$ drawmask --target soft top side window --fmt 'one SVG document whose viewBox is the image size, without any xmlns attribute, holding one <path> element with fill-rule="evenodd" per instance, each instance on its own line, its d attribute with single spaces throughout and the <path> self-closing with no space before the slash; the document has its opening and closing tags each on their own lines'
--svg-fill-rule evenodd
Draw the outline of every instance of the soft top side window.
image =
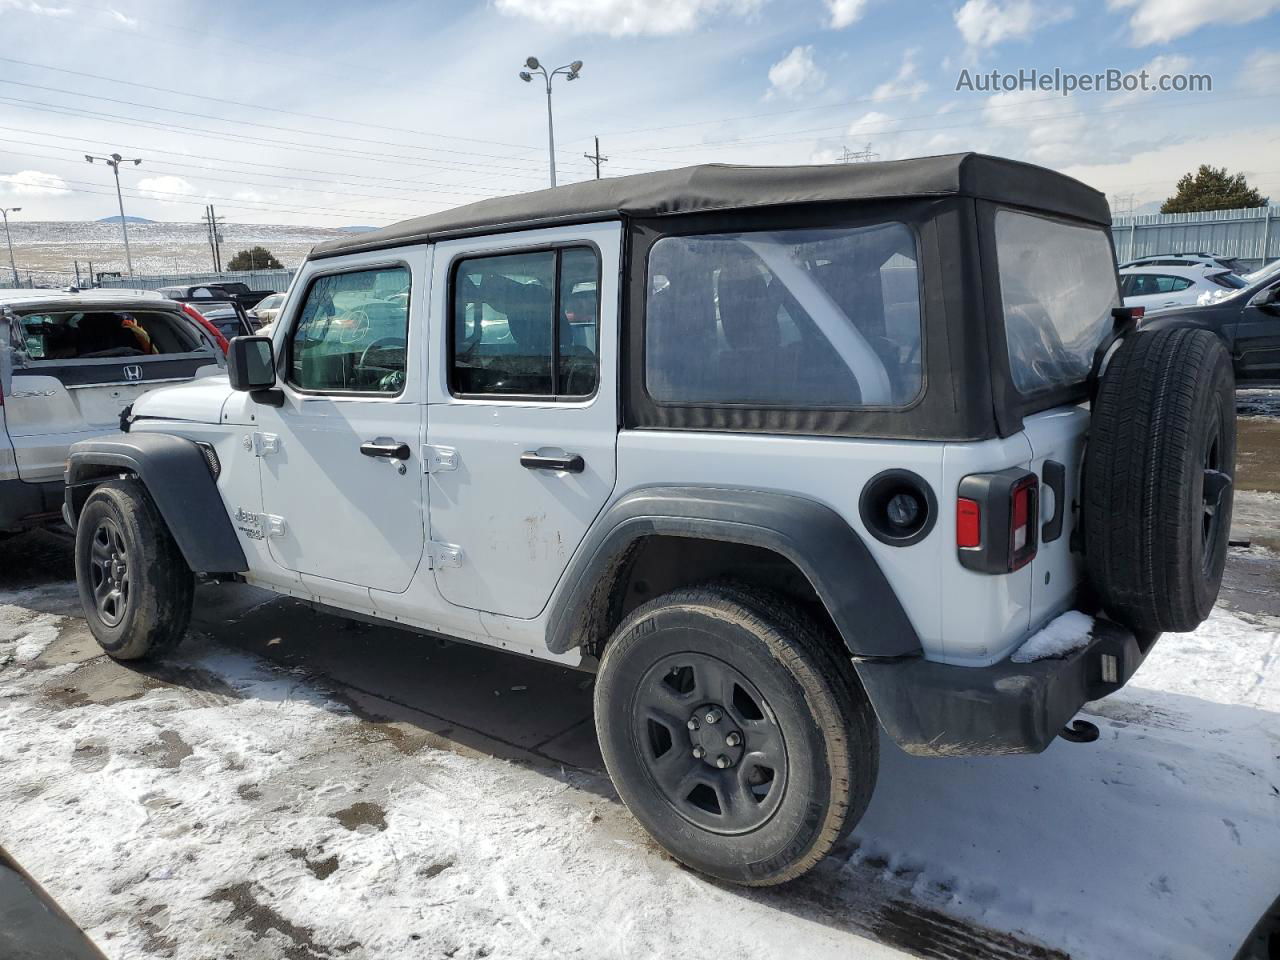
<svg viewBox="0 0 1280 960">
<path fill-rule="evenodd" d="M 645 380 L 648 393 L 657 403 L 704 406 L 733 405 L 803 409 L 907 406 L 922 390 L 922 332 L 918 259 L 914 233 L 904 223 L 890 222 L 871 226 L 775 230 L 744 233 L 662 237 L 650 248 L 645 333 Z"/>
</svg>

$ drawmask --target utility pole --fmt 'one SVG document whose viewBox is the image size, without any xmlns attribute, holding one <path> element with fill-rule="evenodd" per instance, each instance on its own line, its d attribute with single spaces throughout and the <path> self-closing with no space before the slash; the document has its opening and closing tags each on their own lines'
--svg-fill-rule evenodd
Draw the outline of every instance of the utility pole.
<svg viewBox="0 0 1280 960">
<path fill-rule="evenodd" d="M 125 249 L 128 274 L 132 277 L 134 273 L 131 258 L 126 220 L 124 210 L 119 175 L 119 165 L 124 162 L 131 162 L 136 166 L 141 164 L 141 158 L 134 158 L 127 160 L 117 153 L 113 153 L 108 158 L 85 154 L 86 161 L 92 164 L 96 160 L 101 160 L 111 167 L 115 176 L 121 224 Z"/>
<path fill-rule="evenodd" d="M 525 64 L 527 70 L 519 71 L 519 77 L 526 82 L 531 82 L 534 74 L 542 76 L 545 82 L 547 101 L 550 184 L 553 188 L 557 185 L 555 167 L 555 152 L 552 107 L 552 82 L 554 77 L 563 74 L 568 82 L 577 79 L 584 63 L 579 60 L 548 72 L 536 57 L 529 56 Z"/>
<path fill-rule="evenodd" d="M 851 151 L 844 146 L 840 162 L 845 163 L 871 162 L 880 158 L 880 154 L 871 150 L 871 144 L 868 143 L 866 149 L 861 151 Z"/>
<path fill-rule="evenodd" d="M 81 285 L 81 278 L 78 259 L 74 261 L 74 268 L 76 280 L 76 285 L 78 289 Z"/>
<path fill-rule="evenodd" d="M 17 212 L 21 211 L 22 207 L 13 207 L 9 208 L 0 208 L 0 214 L 3 214 L 3 219 L 8 247 L 9 256 L 14 286 L 16 288 L 19 284 L 19 279 L 14 256 L 12 243 L 7 216 L 11 212 Z"/>
<path fill-rule="evenodd" d="M 220 255 L 220 245 L 221 237 L 217 227 L 221 218 L 216 216 L 214 208 L 212 204 L 206 206 L 205 213 L 205 219 L 213 263 L 214 272 L 222 273 L 222 267 Z"/>
<path fill-rule="evenodd" d="M 583 156 L 594 163 L 595 169 L 595 179 L 601 179 L 600 164 L 608 161 L 609 158 L 600 154 L 599 140 L 598 136 L 594 137 L 595 149 L 594 154 L 584 154 Z"/>
</svg>

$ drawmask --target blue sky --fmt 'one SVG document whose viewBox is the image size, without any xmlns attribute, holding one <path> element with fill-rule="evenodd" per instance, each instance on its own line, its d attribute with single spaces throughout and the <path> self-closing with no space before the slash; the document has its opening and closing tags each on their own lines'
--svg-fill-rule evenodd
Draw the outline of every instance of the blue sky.
<svg viewBox="0 0 1280 960">
<path fill-rule="evenodd" d="M 114 190 L 107 168 L 84 163 L 83 154 L 118 152 L 144 161 L 123 171 L 127 213 L 167 220 L 197 220 L 208 201 L 232 221 L 333 225 L 388 222 L 486 196 L 539 188 L 547 182 L 545 97 L 540 87 L 520 82 L 516 73 L 530 53 L 553 66 L 579 59 L 586 63 L 579 80 L 554 86 L 558 166 L 561 183 L 594 175 L 583 155 L 599 135 L 608 176 L 700 162 L 812 163 L 867 149 L 885 159 L 976 149 L 1059 168 L 1137 207 L 1166 197 L 1178 176 L 1204 162 L 1240 170 L 1280 204 L 1280 0 L 1104 0 L 1066 4 L 1026 0 L 497 0 L 486 3 L 304 3 L 0 0 L 0 206 L 22 205 L 24 219 L 90 219 L 114 213 Z M 1209 74 L 1213 92 L 1148 94 L 956 91 L 959 73 L 1035 69 L 1087 73 L 1145 68 L 1152 72 Z"/>
</svg>

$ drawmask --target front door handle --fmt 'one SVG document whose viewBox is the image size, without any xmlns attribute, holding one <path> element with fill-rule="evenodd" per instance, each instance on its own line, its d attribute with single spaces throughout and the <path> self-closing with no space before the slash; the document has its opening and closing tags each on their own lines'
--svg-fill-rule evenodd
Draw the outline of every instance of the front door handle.
<svg viewBox="0 0 1280 960">
<path fill-rule="evenodd" d="M 377 457 L 404 461 L 409 459 L 411 452 L 408 444 L 380 439 L 379 440 L 363 442 L 360 446 L 360 453 L 369 457 Z"/>
<path fill-rule="evenodd" d="M 582 473 L 585 468 L 585 462 L 582 456 L 577 454 L 568 454 L 561 456 L 543 456 L 534 451 L 527 451 L 520 456 L 520 464 L 527 469 L 563 471 L 571 473 Z"/>
</svg>

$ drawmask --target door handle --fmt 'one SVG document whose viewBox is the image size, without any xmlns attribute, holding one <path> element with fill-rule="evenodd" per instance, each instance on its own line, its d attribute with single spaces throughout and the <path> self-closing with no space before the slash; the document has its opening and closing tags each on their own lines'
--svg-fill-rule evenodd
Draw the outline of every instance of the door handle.
<svg viewBox="0 0 1280 960">
<path fill-rule="evenodd" d="M 1054 508 L 1052 517 L 1042 525 L 1041 542 L 1045 544 L 1055 541 L 1061 537 L 1065 512 L 1066 476 L 1065 464 L 1052 460 L 1046 460 L 1043 465 L 1043 480 L 1052 492 L 1054 497 Z"/>
<path fill-rule="evenodd" d="M 541 456 L 535 451 L 527 451 L 520 456 L 520 464 L 527 469 L 564 471 L 571 473 L 582 473 L 585 468 L 585 462 L 582 456 L 577 454 L 568 454 L 561 456 Z"/>
<path fill-rule="evenodd" d="M 408 460 L 411 453 L 409 445 L 405 443 L 397 443 L 393 441 L 366 441 L 359 446 L 360 453 L 366 456 L 400 460 Z"/>
</svg>

